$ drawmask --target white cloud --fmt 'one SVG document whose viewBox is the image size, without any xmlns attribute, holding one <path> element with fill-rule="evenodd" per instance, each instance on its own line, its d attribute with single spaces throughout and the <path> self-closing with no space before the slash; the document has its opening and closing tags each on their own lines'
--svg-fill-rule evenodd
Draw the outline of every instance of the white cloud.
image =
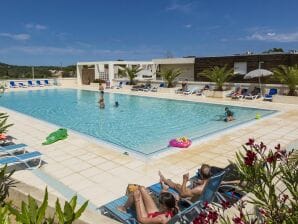
<svg viewBox="0 0 298 224">
<path fill-rule="evenodd" d="M 298 32 L 286 33 L 280 33 L 270 32 L 264 33 L 256 32 L 251 35 L 246 37 L 245 39 L 248 40 L 268 41 L 275 42 L 298 42 Z"/>
<path fill-rule="evenodd" d="M 23 41 L 30 39 L 32 37 L 28 34 L 24 34 L 24 33 L 19 34 L 5 33 L 0 33 L 0 36 L 9 38 L 14 40 Z"/>
<path fill-rule="evenodd" d="M 47 26 L 39 24 L 29 23 L 24 26 L 29 29 L 43 30 L 47 29 Z"/>
<path fill-rule="evenodd" d="M 187 28 L 191 28 L 192 26 L 192 24 L 187 24 L 183 27 Z"/>
<path fill-rule="evenodd" d="M 191 11 L 193 8 L 194 2 L 182 3 L 180 3 L 176 1 L 173 2 L 164 9 L 167 11 L 178 11 L 186 13 Z"/>
</svg>

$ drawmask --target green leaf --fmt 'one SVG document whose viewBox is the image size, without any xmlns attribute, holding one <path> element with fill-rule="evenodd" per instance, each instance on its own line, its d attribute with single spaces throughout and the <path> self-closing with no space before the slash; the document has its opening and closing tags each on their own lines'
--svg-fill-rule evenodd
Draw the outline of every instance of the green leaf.
<svg viewBox="0 0 298 224">
<path fill-rule="evenodd" d="M 64 214 L 63 214 L 59 200 L 58 198 L 56 201 L 56 214 L 58 217 L 59 223 L 63 224 L 64 222 Z"/>
<path fill-rule="evenodd" d="M 86 201 L 75 214 L 75 219 L 78 219 L 85 210 L 87 208 L 89 201 Z"/>
<path fill-rule="evenodd" d="M 75 197 L 74 195 L 69 203 L 73 210 L 75 209 L 77 202 L 77 195 L 75 195 Z"/>
<path fill-rule="evenodd" d="M 42 203 L 39 209 L 38 210 L 36 224 L 42 224 L 45 218 L 45 213 L 48 206 L 48 192 L 46 187 L 44 198 Z"/>
</svg>

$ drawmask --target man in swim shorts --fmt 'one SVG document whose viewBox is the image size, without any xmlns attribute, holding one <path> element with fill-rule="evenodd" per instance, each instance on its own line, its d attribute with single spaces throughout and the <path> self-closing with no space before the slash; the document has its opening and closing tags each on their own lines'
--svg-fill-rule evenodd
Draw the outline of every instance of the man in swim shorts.
<svg viewBox="0 0 298 224">
<path fill-rule="evenodd" d="M 228 122 L 234 120 L 233 114 L 235 114 L 227 107 L 225 107 L 225 112 L 226 116 L 225 121 Z"/>
</svg>

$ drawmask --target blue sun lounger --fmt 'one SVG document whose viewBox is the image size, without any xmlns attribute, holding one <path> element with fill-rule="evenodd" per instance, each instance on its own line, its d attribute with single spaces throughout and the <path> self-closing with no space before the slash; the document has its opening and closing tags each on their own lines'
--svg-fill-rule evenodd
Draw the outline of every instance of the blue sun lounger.
<svg viewBox="0 0 298 224">
<path fill-rule="evenodd" d="M 273 88 L 271 89 L 270 89 L 268 94 L 265 94 L 264 98 L 263 96 L 263 100 L 272 101 L 273 95 L 276 95 L 277 93 L 277 89 Z"/>
<path fill-rule="evenodd" d="M 10 82 L 10 88 L 18 88 L 18 87 L 15 83 L 14 81 L 10 81 L 9 84 Z"/>
<path fill-rule="evenodd" d="M 52 84 L 48 81 L 50 80 L 44 80 L 45 87 L 46 86 L 51 86 Z"/>
<path fill-rule="evenodd" d="M 36 85 L 40 87 L 44 87 L 44 86 L 41 82 L 40 80 L 36 80 Z"/>
<path fill-rule="evenodd" d="M 30 80 L 28 80 L 28 87 L 35 87 L 36 85 Z"/>
<path fill-rule="evenodd" d="M 17 152 L 22 152 L 22 151 L 24 152 L 26 147 L 28 146 L 25 144 L 13 144 L 15 145 L 1 146 L 0 147 L 0 154 L 13 154 Z"/>
<path fill-rule="evenodd" d="M 215 198 L 217 191 L 224 176 L 225 172 L 224 171 L 210 178 L 203 191 L 201 196 L 200 196 L 199 200 L 192 204 L 190 204 L 188 208 L 179 208 L 182 210 L 172 218 L 168 223 L 191 223 L 199 214 L 202 211 L 204 202 L 212 203 Z M 136 216 L 136 213 L 132 209 L 127 211 L 127 213 L 120 212 L 117 208 L 119 206 L 125 204 L 128 197 L 124 196 L 111 202 L 105 205 L 100 208 L 102 214 L 124 223 L 130 224 L 134 224 L 138 223 Z M 189 203 L 191 202 L 186 202 Z"/>
<path fill-rule="evenodd" d="M 37 151 L 32 151 L 34 152 L 30 152 L 19 155 L 13 156 L 9 156 L 1 158 L 0 159 L 0 167 L 3 166 L 5 166 L 7 164 L 8 167 L 11 166 L 19 164 L 23 164 L 29 169 L 34 169 L 40 167 L 41 165 L 42 160 L 41 159 L 42 154 L 41 153 Z M 34 160 L 38 160 L 38 164 L 34 166 L 31 166 L 27 163 Z"/>
</svg>

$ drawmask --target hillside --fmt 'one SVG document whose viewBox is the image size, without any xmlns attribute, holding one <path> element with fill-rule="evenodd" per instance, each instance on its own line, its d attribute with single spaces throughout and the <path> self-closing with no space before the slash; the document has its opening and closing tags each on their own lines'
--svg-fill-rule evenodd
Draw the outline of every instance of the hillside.
<svg viewBox="0 0 298 224">
<path fill-rule="evenodd" d="M 3 63 L 0 62 L 0 79 L 17 79 L 28 78 L 32 78 L 32 67 L 30 66 L 23 66 L 11 65 Z M 71 66 L 61 67 L 63 68 L 56 66 L 34 66 L 34 72 L 35 78 L 49 78 L 53 77 L 51 72 L 49 71 L 52 70 L 63 70 L 63 77 L 73 77 L 75 74 L 76 70 L 76 66 L 74 65 L 69 65 Z"/>
</svg>

